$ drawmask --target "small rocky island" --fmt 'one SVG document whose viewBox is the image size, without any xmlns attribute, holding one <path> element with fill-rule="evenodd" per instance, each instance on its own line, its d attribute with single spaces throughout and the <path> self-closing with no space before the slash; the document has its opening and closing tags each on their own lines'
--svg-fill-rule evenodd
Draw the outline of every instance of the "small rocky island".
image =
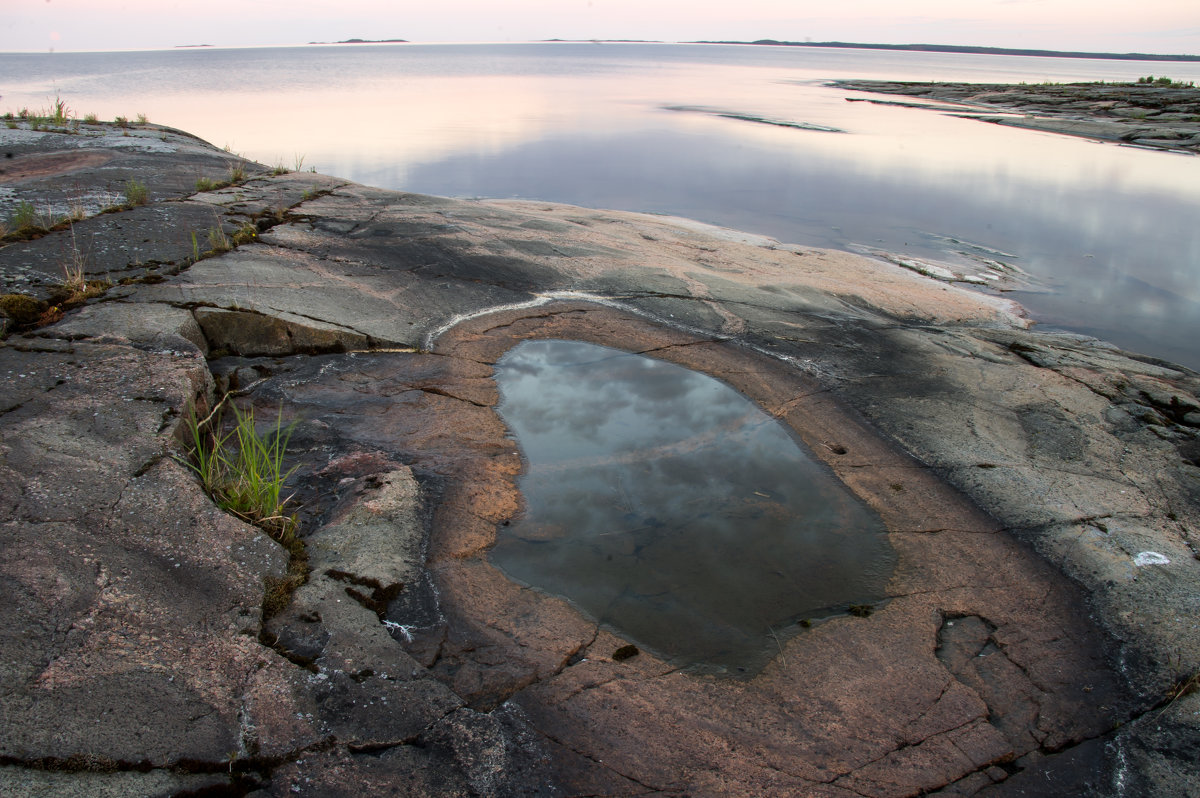
<svg viewBox="0 0 1200 798">
<path fill-rule="evenodd" d="M 1191 84 L 1148 76 L 1138 83 L 998 84 L 848 80 L 834 83 L 841 88 L 865 92 L 908 96 L 934 101 L 938 104 L 875 100 L 855 97 L 848 100 L 929 108 L 999 124 L 1163 149 L 1200 153 L 1200 89 Z"/>
<path fill-rule="evenodd" d="M 2 131 L 0 286 L 0 572 L 0 795 L 808 795 L 838 798 L 926 795 L 1190 795 L 1200 781 L 1200 561 L 1200 374 L 1082 336 L 1033 330 L 1016 305 L 892 263 L 673 219 L 534 202 L 465 201 L 369 188 L 329 176 L 261 167 L 165 126 L 15 122 Z M 773 629 L 779 652 L 745 680 L 679 667 L 584 615 L 568 602 L 511 581 L 487 559 L 498 530 L 522 513 L 520 452 L 496 412 L 495 362 L 529 339 L 570 339 L 648 355 L 722 379 L 772 416 L 883 522 L 896 562 L 881 602 Z M 188 465 L 188 427 L 219 405 L 291 425 L 287 459 L 294 538 L 219 510 Z"/>
</svg>

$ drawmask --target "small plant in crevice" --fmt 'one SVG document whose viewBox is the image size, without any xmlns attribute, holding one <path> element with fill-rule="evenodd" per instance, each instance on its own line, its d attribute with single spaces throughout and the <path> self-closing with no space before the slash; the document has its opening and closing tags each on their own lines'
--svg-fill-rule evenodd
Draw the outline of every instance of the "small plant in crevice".
<svg viewBox="0 0 1200 798">
<path fill-rule="evenodd" d="M 9 225 L 15 233 L 25 230 L 30 230 L 38 227 L 38 218 L 36 209 L 32 203 L 23 200 L 18 202 L 10 218 Z"/>
<path fill-rule="evenodd" d="M 39 326 L 59 321 L 66 311 L 83 303 L 92 298 L 102 295 L 111 287 L 111 283 L 105 280 L 87 280 L 86 270 L 89 254 L 79 247 L 73 223 L 70 227 L 71 238 L 69 251 L 64 258 L 62 263 L 63 281 L 53 289 L 50 299 L 51 303 L 42 314 L 37 323 Z"/>
<path fill-rule="evenodd" d="M 205 490 L 221 508 L 251 523 L 288 526 L 292 520 L 282 515 L 289 498 L 283 498 L 283 484 L 292 472 L 283 470 L 284 458 L 294 424 L 284 426 L 281 407 L 274 426 L 266 434 L 259 435 L 253 408 L 244 412 L 229 402 L 230 396 L 226 395 L 204 419 L 199 418 L 195 408 L 186 416 L 188 459 L 182 460 L 199 478 Z M 226 424 L 226 406 L 233 408 L 232 424 Z"/>
<path fill-rule="evenodd" d="M 231 240 L 232 246 L 239 246 L 243 244 L 250 243 L 256 240 L 258 231 L 256 225 L 251 221 L 246 221 L 237 228 L 234 232 Z"/>
<path fill-rule="evenodd" d="M 209 252 L 218 254 L 226 252 L 232 249 L 233 245 L 221 226 L 219 222 L 214 227 L 209 229 L 208 234 Z"/>
<path fill-rule="evenodd" d="M 187 458 L 177 458 L 197 475 L 204 490 L 221 509 L 262 529 L 289 552 L 287 575 L 268 579 L 264 601 L 264 617 L 270 617 L 284 607 L 295 589 L 306 581 L 308 573 L 307 551 L 299 536 L 297 516 L 287 512 L 291 496 L 284 496 L 284 485 L 296 468 L 285 469 L 286 452 L 296 422 L 285 425 L 281 406 L 273 424 L 262 435 L 258 431 L 253 409 L 243 411 L 228 402 L 228 393 L 205 418 L 200 419 L 194 405 L 185 417 Z M 228 403 L 233 409 L 231 424 L 226 424 L 224 409 Z"/>
<path fill-rule="evenodd" d="M 71 247 L 69 255 L 63 264 L 64 279 L 62 285 L 66 292 L 72 295 L 78 295 L 84 293 L 87 287 L 86 270 L 87 254 L 81 251 L 78 244 L 73 224 L 70 229 L 71 237 Z"/>
<path fill-rule="evenodd" d="M 130 179 L 125 186 L 124 193 L 127 205 L 131 207 L 146 205 L 149 201 L 149 195 L 147 187 L 142 183 L 136 179 Z"/>
<path fill-rule="evenodd" d="M 71 223 L 81 221 L 87 217 L 87 208 L 82 198 L 75 198 L 70 201 L 68 205 L 68 212 L 65 221 Z"/>
<path fill-rule="evenodd" d="M 245 181 L 246 175 L 244 166 L 240 164 L 230 166 L 229 183 L 234 184 L 239 184 Z"/>
<path fill-rule="evenodd" d="M 191 231 L 191 238 L 192 248 L 191 259 L 192 263 L 228 252 L 238 246 L 255 241 L 258 235 L 258 229 L 254 221 L 248 220 L 240 224 L 231 234 L 226 234 L 219 217 L 206 232 L 207 248 L 202 249 L 202 244 L 197 232 Z"/>
<path fill-rule="evenodd" d="M 53 124 L 61 126 L 66 125 L 75 115 L 62 98 L 57 93 L 45 115 L 47 122 Z"/>
<path fill-rule="evenodd" d="M 147 115 L 143 113 L 139 113 L 136 117 L 136 124 L 139 126 L 144 126 L 148 124 L 148 119 Z"/>
<path fill-rule="evenodd" d="M 38 238 L 50 231 L 64 229 L 68 225 L 85 217 L 86 209 L 81 200 L 72 201 L 68 206 L 66 215 L 55 212 L 49 205 L 40 212 L 30 201 L 22 200 L 17 203 L 8 219 L 0 224 L 0 240 L 21 240 Z"/>
</svg>

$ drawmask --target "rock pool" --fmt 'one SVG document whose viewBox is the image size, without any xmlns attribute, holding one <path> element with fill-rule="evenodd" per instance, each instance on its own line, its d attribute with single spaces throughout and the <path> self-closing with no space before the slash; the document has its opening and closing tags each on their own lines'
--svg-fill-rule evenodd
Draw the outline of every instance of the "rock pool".
<svg viewBox="0 0 1200 798">
<path fill-rule="evenodd" d="M 495 375 L 503 398 L 498 410 L 521 447 L 527 466 L 519 481 L 526 512 L 501 529 L 489 559 L 515 580 L 565 598 L 600 623 L 678 665 L 738 676 L 756 673 L 806 623 L 879 602 L 896 561 L 882 522 L 796 440 L 787 428 L 723 382 L 677 365 L 592 344 L 552 340 L 521 342 L 498 362 Z"/>
</svg>

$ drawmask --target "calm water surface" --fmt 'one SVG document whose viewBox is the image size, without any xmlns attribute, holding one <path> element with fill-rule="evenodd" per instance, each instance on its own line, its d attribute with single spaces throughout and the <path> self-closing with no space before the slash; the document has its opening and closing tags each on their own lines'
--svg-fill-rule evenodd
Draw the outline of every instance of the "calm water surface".
<svg viewBox="0 0 1200 798">
<path fill-rule="evenodd" d="M 1130 80 L 1151 73 L 1200 82 L 1200 65 L 847 50 L 689 45 L 547 43 L 516 45 L 416 45 L 194 50 L 93 54 L 0 54 L 0 107 L 44 106 L 56 90 L 80 113 L 147 115 L 269 164 L 304 165 L 371 185 L 454 196 L 519 197 L 682 215 L 801 243 L 867 251 L 879 249 L 956 262 L 995 251 L 1038 277 L 1042 290 L 1015 295 L 1042 323 L 1087 332 L 1131 349 L 1200 367 L 1200 158 L 1004 128 L 919 110 L 844 102 L 848 93 L 821 85 L 836 78 L 996 81 Z M 729 111 L 842 129 L 844 133 L 772 127 L 705 112 Z"/>
<path fill-rule="evenodd" d="M 676 664 L 742 676 L 757 672 L 805 619 L 825 617 L 882 599 L 896 559 L 881 521 L 788 434 L 784 427 L 726 384 L 679 366 L 594 345 L 562 341 L 526 341 L 513 348 L 496 366 L 502 400 L 498 410 L 518 440 L 528 465 L 519 482 L 527 512 L 501 531 L 489 558 L 511 577 L 572 601 L 588 615 Z"/>
</svg>

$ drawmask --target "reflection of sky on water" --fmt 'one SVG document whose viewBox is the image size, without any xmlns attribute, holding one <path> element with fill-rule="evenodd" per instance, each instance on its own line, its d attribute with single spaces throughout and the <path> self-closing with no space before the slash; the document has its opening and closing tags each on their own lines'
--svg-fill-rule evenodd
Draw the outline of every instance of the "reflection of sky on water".
<svg viewBox="0 0 1200 798">
<path fill-rule="evenodd" d="M 506 413 L 519 420 L 518 437 L 528 457 L 539 464 L 583 456 L 603 456 L 634 448 L 651 448 L 687 438 L 691 431 L 721 428 L 755 410 L 747 400 L 730 401 L 720 395 L 729 391 L 719 382 L 681 379 L 674 370 L 661 367 L 661 362 L 593 347 L 585 349 L 565 344 L 551 347 L 530 344 L 505 362 L 504 392 Z"/>
<path fill-rule="evenodd" d="M 930 112 L 885 108 L 928 116 L 936 125 L 949 124 L 961 137 L 923 139 L 925 145 L 896 151 L 891 165 L 881 165 L 877 156 L 890 153 L 885 143 L 872 155 L 856 136 L 767 128 L 756 139 L 738 128 L 752 123 L 718 119 L 702 121 L 718 128 L 704 134 L 666 129 L 645 130 L 600 140 L 577 136 L 550 138 L 512 149 L 501 158 L 461 156 L 414 171 L 411 183 L 419 190 L 427 179 L 449 193 L 533 197 L 579 204 L 671 213 L 817 246 L 874 248 L 971 265 L 952 238 L 1019 256 L 1006 260 L 1034 274 L 1052 293 L 1017 297 L 1041 320 L 1094 334 L 1122 345 L 1200 368 L 1200 227 L 1191 222 L 1200 214 L 1200 158 L 1143 151 L 941 117 Z M 1012 146 L 1015 137 L 1020 144 L 1006 162 L 980 161 L 973 148 Z M 1174 168 L 1193 175 L 1195 186 L 1181 186 Z"/>
<path fill-rule="evenodd" d="M 894 563 L 880 522 L 820 465 L 808 457 L 779 424 L 723 383 L 675 365 L 588 344 L 544 340 L 521 343 L 501 360 L 496 370 L 502 398 L 499 411 L 520 444 L 528 465 L 520 483 L 528 512 L 503 530 L 490 559 L 516 579 L 569 598 L 586 612 L 640 643 L 681 663 L 701 663 L 735 672 L 757 670 L 777 648 L 770 629 L 781 635 L 800 618 L 828 614 L 834 606 L 878 600 Z"/>
<path fill-rule="evenodd" d="M 855 248 L 875 247 L 922 256 L 962 260 L 942 235 L 1009 252 L 1056 293 L 1019 296 L 1038 318 L 1099 335 L 1132 348 L 1200 367 L 1200 158 L 1145 151 L 952 118 L 930 111 L 845 102 L 846 92 L 819 85 L 835 78 L 998 81 L 1132 80 L 1162 66 L 1137 62 L 793 48 L 640 45 L 534 44 L 202 50 L 130 53 L 0 54 L 7 109 L 44 107 L 57 91 L 80 113 L 147 115 L 269 164 L 294 165 L 297 155 L 324 172 L 384 187 L 458 196 L 521 197 L 678 214 L 775 236 L 795 243 Z M 845 129 L 847 134 L 822 133 L 663 110 L 683 104 Z M 1172 63 L 1172 78 L 1200 81 L 1200 64 Z"/>
</svg>

